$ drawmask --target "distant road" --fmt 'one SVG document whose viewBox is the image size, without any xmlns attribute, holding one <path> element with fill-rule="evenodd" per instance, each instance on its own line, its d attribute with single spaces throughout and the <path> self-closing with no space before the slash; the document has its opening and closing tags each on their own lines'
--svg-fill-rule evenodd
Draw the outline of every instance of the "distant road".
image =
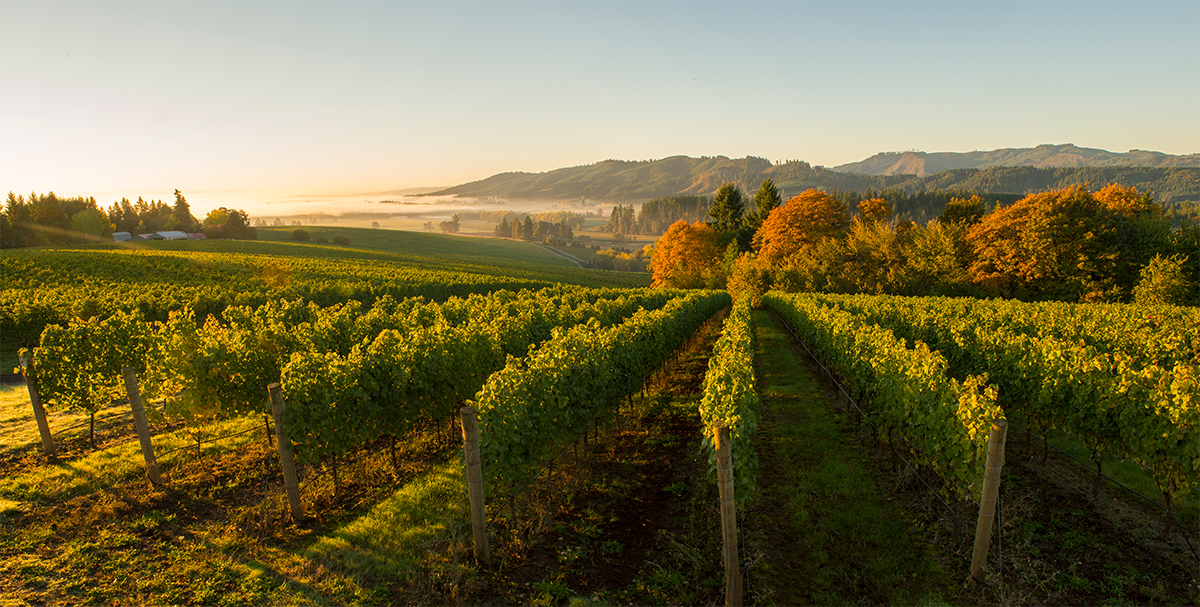
<svg viewBox="0 0 1200 607">
<path fill-rule="evenodd" d="M 565 252 L 559 250 L 544 244 L 545 243 L 534 243 L 547 250 L 563 257 L 571 261 L 580 267 L 586 267 L 586 262 Z"/>
</svg>

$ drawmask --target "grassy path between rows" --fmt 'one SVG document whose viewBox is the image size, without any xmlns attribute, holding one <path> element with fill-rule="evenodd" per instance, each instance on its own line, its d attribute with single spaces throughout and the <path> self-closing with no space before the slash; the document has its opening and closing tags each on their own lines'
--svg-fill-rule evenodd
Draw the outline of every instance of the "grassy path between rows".
<svg viewBox="0 0 1200 607">
<path fill-rule="evenodd" d="M 754 440 L 759 459 L 758 493 L 746 514 L 747 551 L 751 561 L 748 598 L 759 604 L 796 605 L 870 604 L 943 604 L 943 596 L 955 592 L 926 542 L 910 537 L 906 528 L 911 518 L 879 487 L 847 414 L 834 407 L 835 396 L 806 353 L 777 318 L 765 311 L 754 312 L 761 421 Z"/>
</svg>

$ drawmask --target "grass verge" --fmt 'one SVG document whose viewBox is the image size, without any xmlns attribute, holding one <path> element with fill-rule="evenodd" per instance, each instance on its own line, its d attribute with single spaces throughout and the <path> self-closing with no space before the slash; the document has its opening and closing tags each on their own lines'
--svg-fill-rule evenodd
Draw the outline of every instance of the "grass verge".
<svg viewBox="0 0 1200 607">
<path fill-rule="evenodd" d="M 760 463 L 758 495 L 747 511 L 747 549 L 750 561 L 748 590 L 756 603 L 786 605 L 809 604 L 942 604 L 951 584 L 927 541 L 909 534 L 911 516 L 876 482 L 873 469 L 847 425 L 850 420 L 831 406 L 835 398 L 814 376 L 804 352 L 771 314 L 756 310 L 756 364 L 759 374 L 760 424 L 754 440 Z"/>
</svg>

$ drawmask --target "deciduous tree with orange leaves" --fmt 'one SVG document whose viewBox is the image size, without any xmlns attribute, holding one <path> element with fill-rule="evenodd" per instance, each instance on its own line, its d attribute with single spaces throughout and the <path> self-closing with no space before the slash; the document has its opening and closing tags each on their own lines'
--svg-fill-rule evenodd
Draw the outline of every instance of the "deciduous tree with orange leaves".
<svg viewBox="0 0 1200 607">
<path fill-rule="evenodd" d="M 722 252 L 718 244 L 718 235 L 713 229 L 702 221 L 691 224 L 681 220 L 671 225 L 667 231 L 655 244 L 652 250 L 651 265 L 653 276 L 653 286 L 675 288 L 699 288 L 705 285 L 705 274 L 715 271 L 718 259 Z"/>
<path fill-rule="evenodd" d="M 1140 267 L 1149 251 L 1161 247 L 1168 227 L 1150 198 L 1139 194 L 1134 189 L 1111 185 L 1093 194 L 1085 184 L 1027 196 L 1013 204 L 983 217 L 981 221 L 970 228 L 966 237 L 977 256 L 970 269 L 973 282 L 992 295 L 1036 299 L 1055 299 L 1071 301 L 1117 300 L 1128 294 L 1133 279 L 1132 268 Z"/>
<path fill-rule="evenodd" d="M 772 210 L 755 236 L 754 245 L 763 261 L 771 267 L 779 267 L 784 261 L 824 238 L 837 236 L 849 223 L 848 213 L 844 205 L 821 190 L 809 189 L 792 198 L 785 205 Z"/>
<path fill-rule="evenodd" d="M 1094 193 L 1094 197 L 1109 210 L 1131 219 L 1146 213 L 1159 214 L 1163 213 L 1161 207 L 1153 202 L 1153 197 L 1148 194 L 1140 194 L 1136 188 L 1122 186 L 1111 182 L 1105 187 Z"/>
</svg>

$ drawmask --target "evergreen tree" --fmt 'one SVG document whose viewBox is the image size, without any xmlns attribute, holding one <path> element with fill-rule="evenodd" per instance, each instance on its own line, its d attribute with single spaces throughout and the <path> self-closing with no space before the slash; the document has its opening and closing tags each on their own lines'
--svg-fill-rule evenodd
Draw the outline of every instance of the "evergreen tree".
<svg viewBox="0 0 1200 607">
<path fill-rule="evenodd" d="M 781 194 L 771 179 L 765 178 L 754 196 L 754 209 L 746 216 L 746 224 L 752 233 L 755 233 L 772 210 L 781 206 L 782 202 Z"/>
<path fill-rule="evenodd" d="M 709 223 L 713 228 L 720 232 L 734 231 L 743 227 L 744 211 L 745 205 L 742 192 L 735 183 L 726 183 L 719 189 L 712 202 L 709 213 L 712 219 Z"/>
<path fill-rule="evenodd" d="M 183 194 L 176 188 L 174 192 L 175 202 L 172 212 L 173 224 L 174 229 L 186 232 L 194 231 L 197 223 L 197 221 L 190 211 L 190 206 Z"/>
</svg>

